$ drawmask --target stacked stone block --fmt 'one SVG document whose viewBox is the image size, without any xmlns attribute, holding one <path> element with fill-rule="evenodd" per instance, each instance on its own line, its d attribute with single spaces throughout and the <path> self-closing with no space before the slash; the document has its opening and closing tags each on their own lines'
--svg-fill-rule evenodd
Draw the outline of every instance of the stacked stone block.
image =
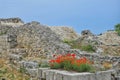
<svg viewBox="0 0 120 80">
<path fill-rule="evenodd" d="M 8 40 L 8 36 L 7 35 L 3 35 L 1 36 L 0 37 L 0 52 L 2 52 L 2 50 L 6 50 L 10 48 L 10 46 Z"/>
</svg>

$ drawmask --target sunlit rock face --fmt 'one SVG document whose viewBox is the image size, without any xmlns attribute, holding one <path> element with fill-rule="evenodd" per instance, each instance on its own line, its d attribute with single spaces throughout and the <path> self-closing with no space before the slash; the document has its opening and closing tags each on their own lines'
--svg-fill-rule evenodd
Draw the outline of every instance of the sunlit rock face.
<svg viewBox="0 0 120 80">
<path fill-rule="evenodd" d="M 61 40 L 75 40 L 79 38 L 79 35 L 75 32 L 73 28 L 64 26 L 53 26 L 55 27 L 51 26 L 52 27 L 48 27 L 59 36 Z"/>
<path fill-rule="evenodd" d="M 17 27 L 23 25 L 25 23 L 19 18 L 9 18 L 5 19 L 0 19 L 0 25 L 8 26 Z"/>
</svg>

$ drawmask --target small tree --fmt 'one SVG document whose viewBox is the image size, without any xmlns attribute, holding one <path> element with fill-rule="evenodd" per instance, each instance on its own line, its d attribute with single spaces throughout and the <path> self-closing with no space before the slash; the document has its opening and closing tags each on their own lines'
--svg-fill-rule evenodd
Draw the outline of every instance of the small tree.
<svg viewBox="0 0 120 80">
<path fill-rule="evenodd" d="M 115 30 L 118 34 L 120 37 L 120 24 L 116 24 L 118 25 L 115 25 Z"/>
</svg>

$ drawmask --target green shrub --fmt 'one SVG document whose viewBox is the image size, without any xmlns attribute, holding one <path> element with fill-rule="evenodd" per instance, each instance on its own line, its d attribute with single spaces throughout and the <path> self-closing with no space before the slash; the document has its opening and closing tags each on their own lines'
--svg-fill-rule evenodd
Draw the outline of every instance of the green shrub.
<svg viewBox="0 0 120 80">
<path fill-rule="evenodd" d="M 87 45 L 85 46 L 81 46 L 81 50 L 89 52 L 95 52 L 95 50 L 92 45 Z"/>
<path fill-rule="evenodd" d="M 63 42 L 69 45 L 73 45 L 75 41 L 74 40 L 70 40 L 64 39 Z"/>
<path fill-rule="evenodd" d="M 120 24 L 116 24 L 118 25 L 115 25 L 115 30 L 118 34 L 120 37 Z"/>
</svg>

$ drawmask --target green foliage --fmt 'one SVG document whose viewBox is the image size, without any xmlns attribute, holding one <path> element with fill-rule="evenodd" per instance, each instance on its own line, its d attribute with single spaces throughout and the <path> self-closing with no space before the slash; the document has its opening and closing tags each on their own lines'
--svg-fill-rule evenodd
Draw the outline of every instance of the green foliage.
<svg viewBox="0 0 120 80">
<path fill-rule="evenodd" d="M 66 40 L 66 38 L 63 42 L 71 46 L 71 48 L 76 49 L 81 49 L 81 46 L 78 42 L 77 44 L 75 40 Z"/>
<path fill-rule="evenodd" d="M 42 63 L 38 66 L 44 68 L 49 67 L 51 66 L 47 63 Z"/>
<path fill-rule="evenodd" d="M 89 52 L 95 52 L 95 50 L 92 45 L 85 45 L 87 46 L 83 46 L 82 45 L 81 50 Z"/>
<path fill-rule="evenodd" d="M 92 71 L 92 66 L 90 64 L 82 64 L 79 66 L 75 64 L 71 64 L 70 62 L 64 62 L 63 64 L 64 64 L 64 66 L 62 66 L 61 64 L 55 63 L 54 66 L 51 67 L 51 69 L 64 69 L 64 70 L 67 70 L 70 71 L 70 70 L 73 70 L 78 72 L 91 72 Z M 62 68 L 63 67 L 63 68 Z"/>
<path fill-rule="evenodd" d="M 115 30 L 118 34 L 120 37 L 120 24 L 116 24 L 118 25 L 115 25 Z"/>
<path fill-rule="evenodd" d="M 72 65 L 70 61 L 64 61 L 62 64 L 63 69 L 66 70 L 71 70 L 72 69 Z"/>
<path fill-rule="evenodd" d="M 0 74 L 4 74 L 7 73 L 7 68 L 0 70 Z"/>
<path fill-rule="evenodd" d="M 69 41 L 71 40 L 64 40 L 63 42 L 68 44 L 69 45 L 74 49 L 78 49 L 89 52 L 95 52 L 95 50 L 92 45 L 88 44 L 90 45 L 81 45 L 73 40 Z M 97 42 L 95 42 L 95 45 L 97 45 Z"/>
<path fill-rule="evenodd" d="M 73 70 L 80 72 L 90 72 L 92 70 L 92 66 L 88 64 L 82 64 L 79 66 L 75 64 L 73 66 Z"/>
<path fill-rule="evenodd" d="M 8 32 L 0 32 L 0 35 L 6 34 Z"/>
<path fill-rule="evenodd" d="M 19 71 L 22 73 L 26 73 L 26 69 L 24 67 L 20 67 Z"/>
<path fill-rule="evenodd" d="M 51 66 L 51 69 L 60 69 L 61 68 L 61 64 L 55 63 Z"/>
<path fill-rule="evenodd" d="M 69 45 L 73 45 L 75 41 L 74 40 L 70 40 L 64 39 L 63 42 Z"/>
</svg>

